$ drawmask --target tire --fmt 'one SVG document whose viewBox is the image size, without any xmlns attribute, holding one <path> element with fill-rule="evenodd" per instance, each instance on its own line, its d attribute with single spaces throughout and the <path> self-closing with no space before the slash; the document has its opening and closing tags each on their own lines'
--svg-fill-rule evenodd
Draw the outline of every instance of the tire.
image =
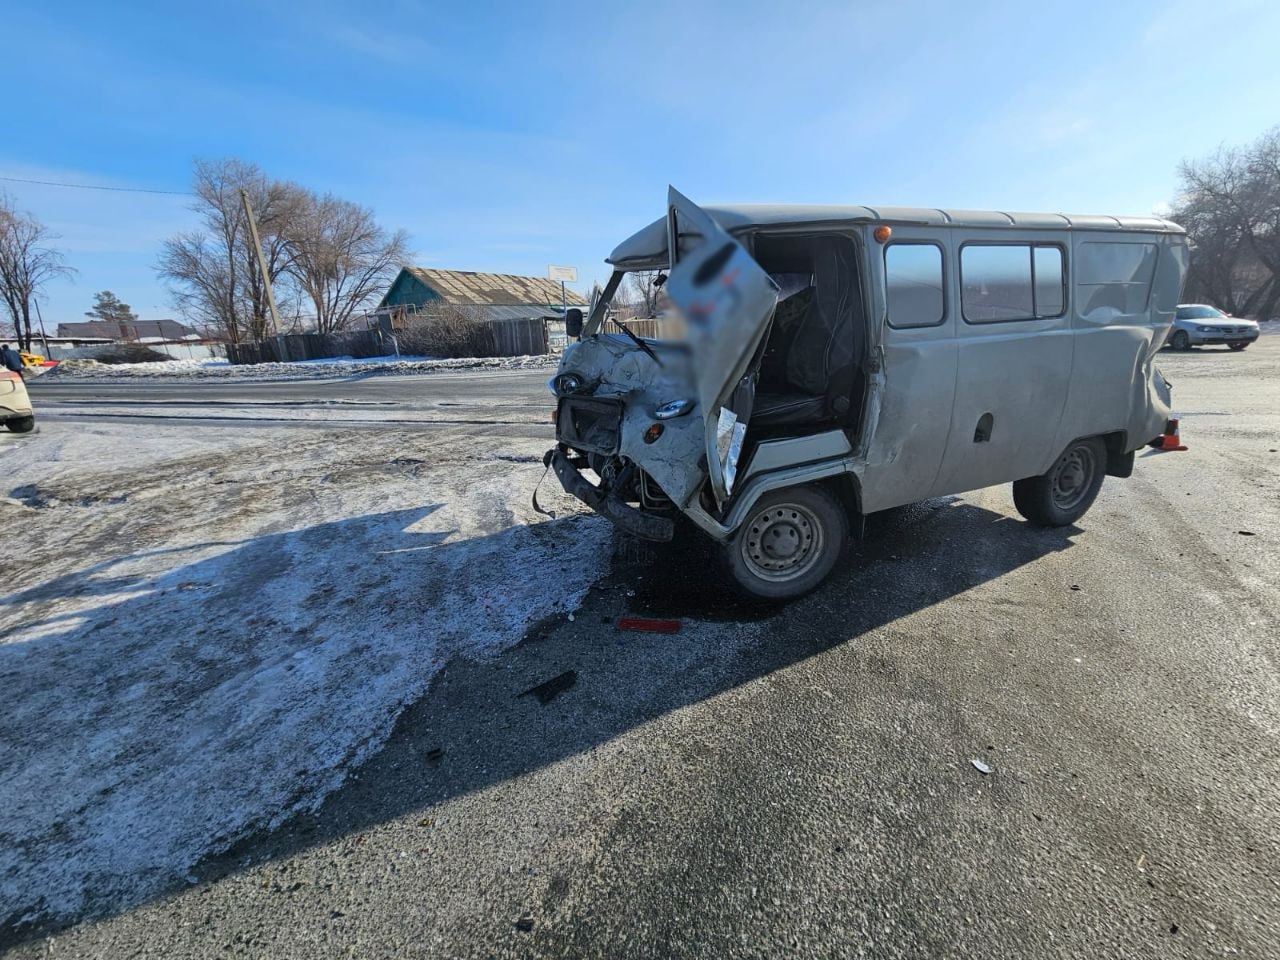
<svg viewBox="0 0 1280 960">
<path fill-rule="evenodd" d="M 768 600 L 790 600 L 810 592 L 826 578 L 842 553 L 848 539 L 848 521 L 842 505 L 825 490 L 815 486 L 799 486 L 772 491 L 763 495 L 752 508 L 746 520 L 723 547 L 725 563 L 730 577 L 737 589 L 751 597 Z"/>
<path fill-rule="evenodd" d="M 1247 343 L 1232 343 L 1228 345 L 1230 350 L 1238 352 L 1245 349 L 1250 345 Z"/>
<path fill-rule="evenodd" d="M 1013 498 L 1017 511 L 1032 524 L 1048 527 L 1069 526 L 1086 513 L 1096 498 L 1105 476 L 1106 464 L 1106 447 L 1100 438 L 1086 438 L 1072 442 L 1046 474 L 1017 481 L 1013 485 Z"/>
<path fill-rule="evenodd" d="M 1189 336 L 1186 331 L 1178 330 L 1173 335 L 1170 340 L 1170 344 L 1173 350 L 1181 352 L 1191 350 L 1191 344 Z"/>
<path fill-rule="evenodd" d="M 5 425 L 11 432 L 18 433 L 27 433 L 33 431 L 35 424 L 35 419 L 33 415 L 27 417 L 12 419 L 5 421 Z"/>
</svg>

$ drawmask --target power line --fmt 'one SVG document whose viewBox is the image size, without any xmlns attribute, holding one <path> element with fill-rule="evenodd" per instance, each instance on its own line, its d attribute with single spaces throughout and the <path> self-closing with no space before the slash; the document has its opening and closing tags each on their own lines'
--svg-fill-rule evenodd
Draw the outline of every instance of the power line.
<svg viewBox="0 0 1280 960">
<path fill-rule="evenodd" d="M 151 189 L 121 187 L 60 182 L 4 176 L 0 176 L 1 181 L 69 188 L 119 192 L 180 196 L 193 196 L 193 194 L 183 191 L 171 191 Z"/>
</svg>

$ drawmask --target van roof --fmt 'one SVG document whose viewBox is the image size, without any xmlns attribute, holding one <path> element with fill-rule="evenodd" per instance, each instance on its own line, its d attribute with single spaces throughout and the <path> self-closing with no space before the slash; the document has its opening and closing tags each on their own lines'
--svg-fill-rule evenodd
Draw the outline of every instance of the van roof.
<svg viewBox="0 0 1280 960">
<path fill-rule="evenodd" d="M 1156 217 L 1131 217 L 897 207 L 875 207 L 860 205 L 818 205 L 743 204 L 739 205 L 710 205 L 702 207 L 730 232 L 754 227 L 811 224 L 863 223 L 870 222 L 902 225 L 949 226 L 984 228 L 1074 230 L 1184 234 L 1186 230 L 1171 221 Z M 649 261 L 666 255 L 666 219 L 660 218 L 634 234 L 614 249 L 606 261 L 616 265 L 636 261 Z"/>
</svg>

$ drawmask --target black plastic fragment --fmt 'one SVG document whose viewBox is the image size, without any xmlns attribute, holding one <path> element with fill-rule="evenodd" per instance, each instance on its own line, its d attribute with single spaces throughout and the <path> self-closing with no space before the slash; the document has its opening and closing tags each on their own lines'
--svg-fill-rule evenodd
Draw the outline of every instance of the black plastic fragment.
<svg viewBox="0 0 1280 960">
<path fill-rule="evenodd" d="M 552 701 L 555 697 L 574 686 L 577 680 L 576 671 L 570 670 L 522 692 L 517 696 L 522 697 L 531 695 L 536 697 L 540 703 L 544 705 Z"/>
</svg>

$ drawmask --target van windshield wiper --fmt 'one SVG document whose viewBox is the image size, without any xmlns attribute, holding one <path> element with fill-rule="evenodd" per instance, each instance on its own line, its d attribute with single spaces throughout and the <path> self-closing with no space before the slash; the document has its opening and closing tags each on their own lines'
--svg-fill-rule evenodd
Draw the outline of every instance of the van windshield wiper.
<svg viewBox="0 0 1280 960">
<path fill-rule="evenodd" d="M 624 321 L 614 318 L 613 322 L 644 352 L 660 367 L 663 367 L 662 362 L 648 344 L 647 344 L 636 334 L 627 327 Z"/>
</svg>

